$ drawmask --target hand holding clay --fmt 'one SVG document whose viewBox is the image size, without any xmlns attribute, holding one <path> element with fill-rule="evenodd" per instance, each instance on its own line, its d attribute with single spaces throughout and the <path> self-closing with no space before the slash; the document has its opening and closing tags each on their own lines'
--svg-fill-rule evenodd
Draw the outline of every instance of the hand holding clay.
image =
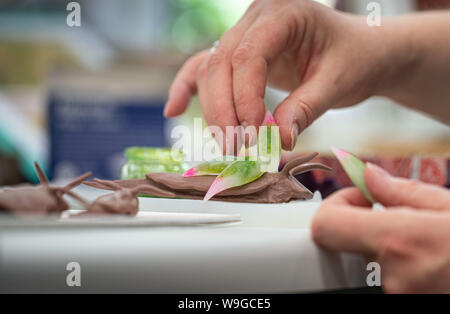
<svg viewBox="0 0 450 314">
<path fill-rule="evenodd" d="M 450 12 L 425 13 L 389 19 L 382 19 L 380 27 L 369 26 L 365 17 L 341 13 L 309 0 L 255 0 L 238 23 L 224 34 L 215 48 L 198 53 L 188 60 L 179 71 L 171 86 L 165 112 L 166 117 L 175 117 L 184 112 L 194 93 L 198 95 L 203 114 L 208 125 L 218 126 L 224 130 L 226 126 L 260 126 L 265 114 L 264 98 L 266 84 L 290 92 L 289 96 L 279 104 L 274 114 L 275 119 L 280 128 L 282 145 L 285 150 L 292 150 L 297 140 L 297 135 L 328 109 L 354 105 L 373 95 L 387 96 L 406 106 L 424 111 L 443 121 L 450 122 L 450 113 L 448 109 L 450 72 L 450 47 L 447 42 L 450 37 Z"/>
<path fill-rule="evenodd" d="M 172 84 L 165 110 L 166 117 L 174 117 L 184 112 L 192 95 L 197 92 L 206 123 L 221 127 L 224 131 L 226 126 L 261 126 L 265 112 L 264 97 L 266 84 L 292 92 L 278 107 L 274 115 L 280 130 L 283 148 L 291 151 L 296 141 L 297 135 L 330 107 L 347 106 L 357 103 L 373 94 L 376 82 L 380 80 L 381 71 L 386 65 L 384 54 L 386 50 L 380 48 L 381 42 L 377 31 L 367 25 L 365 19 L 339 13 L 316 2 L 303 0 L 265 1 L 260 0 L 253 3 L 238 23 L 223 35 L 216 47 L 210 51 L 204 51 L 190 58 L 181 69 Z"/>
</svg>

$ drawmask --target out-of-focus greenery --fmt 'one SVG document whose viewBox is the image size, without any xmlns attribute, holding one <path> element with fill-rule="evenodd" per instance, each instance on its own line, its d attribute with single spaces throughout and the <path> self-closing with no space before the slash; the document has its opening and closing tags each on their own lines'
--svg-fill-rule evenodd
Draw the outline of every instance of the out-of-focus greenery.
<svg viewBox="0 0 450 314">
<path fill-rule="evenodd" d="M 214 1 L 196 0 L 171 0 L 174 12 L 174 19 L 171 32 L 172 42 L 179 49 L 184 52 L 191 52 L 200 48 L 207 47 L 213 42 L 221 37 L 225 31 L 233 25 L 244 13 L 246 9 L 252 1 L 250 0 L 218 0 Z"/>
<path fill-rule="evenodd" d="M 56 67 L 78 67 L 78 64 L 69 52 L 56 43 L 36 42 L 6 41 L 0 41 L 0 85 L 15 84 L 35 84 L 41 82 L 51 68 Z"/>
</svg>

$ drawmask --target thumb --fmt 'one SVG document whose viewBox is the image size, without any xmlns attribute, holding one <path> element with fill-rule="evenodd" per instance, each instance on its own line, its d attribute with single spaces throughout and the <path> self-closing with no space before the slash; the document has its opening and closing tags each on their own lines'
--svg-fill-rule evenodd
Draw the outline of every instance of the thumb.
<svg viewBox="0 0 450 314">
<path fill-rule="evenodd" d="M 450 192 L 444 188 L 429 184 L 423 183 L 418 181 L 395 177 L 393 177 L 381 168 L 368 162 L 364 173 L 367 186 L 371 194 L 376 201 L 381 203 L 386 206 L 410 206 L 415 208 L 419 208 L 439 210 L 450 209 Z"/>
<path fill-rule="evenodd" d="M 305 82 L 278 105 L 274 113 L 274 117 L 280 129 L 280 133 L 283 149 L 288 150 L 292 150 L 296 144 L 297 136 L 326 111 L 331 106 L 337 94 L 333 92 L 333 88 L 328 89 L 323 87 L 324 85 L 328 86 L 327 83 L 319 78 L 314 78 Z"/>
</svg>

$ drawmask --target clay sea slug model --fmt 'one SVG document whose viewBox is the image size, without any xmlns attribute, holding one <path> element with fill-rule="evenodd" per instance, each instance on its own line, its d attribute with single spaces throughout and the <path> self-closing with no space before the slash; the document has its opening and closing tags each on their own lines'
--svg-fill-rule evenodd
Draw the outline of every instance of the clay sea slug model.
<svg viewBox="0 0 450 314">
<path fill-rule="evenodd" d="M 272 173 L 266 172 L 262 174 L 259 178 L 246 184 L 225 189 L 212 196 L 210 200 L 237 202 L 264 203 L 279 203 L 312 198 L 312 192 L 310 191 L 294 178 L 295 175 L 316 169 L 328 171 L 332 170 L 326 166 L 319 163 L 309 162 L 319 154 L 311 153 L 296 158 L 287 163 L 281 171 Z M 141 194 L 145 194 L 149 187 L 154 188 L 153 196 L 167 197 L 167 194 L 172 194 L 176 197 L 190 199 L 204 199 L 207 193 L 217 179 L 217 176 L 205 175 L 184 176 L 180 174 L 168 173 L 148 173 L 145 179 L 117 180 L 113 181 L 97 180 L 90 182 L 84 182 L 85 185 L 101 189 L 114 190 L 121 188 L 135 189 Z M 188 175 L 193 172 L 188 170 Z"/>
<path fill-rule="evenodd" d="M 73 215 L 74 216 L 96 216 L 114 214 L 133 216 L 137 215 L 139 208 L 138 194 L 157 194 L 164 197 L 174 197 L 174 194 L 149 185 L 138 185 L 131 188 L 121 186 L 112 181 L 94 179 L 94 183 L 99 184 L 115 191 L 114 193 L 109 193 L 101 196 L 91 203 L 76 195 L 72 197 L 79 201 L 85 207 L 83 212 Z"/>
<path fill-rule="evenodd" d="M 35 169 L 41 183 L 36 186 L 26 186 L 9 188 L 5 188 L 0 191 L 0 212 L 7 212 L 21 216 L 59 215 L 70 207 L 64 199 L 62 195 L 66 194 L 73 197 L 77 197 L 76 193 L 70 191 L 75 187 L 88 178 L 91 174 L 90 172 L 84 174 L 70 182 L 63 187 L 59 187 L 50 185 L 47 178 L 42 170 L 37 163 L 34 163 Z"/>
</svg>

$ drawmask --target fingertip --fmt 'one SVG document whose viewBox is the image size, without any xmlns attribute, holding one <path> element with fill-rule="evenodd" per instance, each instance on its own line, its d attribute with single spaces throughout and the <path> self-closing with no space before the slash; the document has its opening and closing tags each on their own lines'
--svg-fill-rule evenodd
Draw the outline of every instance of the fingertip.
<svg viewBox="0 0 450 314">
<path fill-rule="evenodd" d="M 297 139 L 299 133 L 299 129 L 297 123 L 293 122 L 292 117 L 285 115 L 280 105 L 274 112 L 274 117 L 276 122 L 279 127 L 282 146 L 283 150 L 291 151 L 294 149 Z"/>
<path fill-rule="evenodd" d="M 164 116 L 169 118 L 178 116 L 183 113 L 186 109 L 190 101 L 192 94 L 187 84 L 180 82 L 174 82 L 169 92 L 168 100 L 165 105 L 164 112 Z"/>
<path fill-rule="evenodd" d="M 293 144 L 292 135 L 289 127 L 285 125 L 286 126 L 280 126 L 280 134 L 282 146 L 282 149 L 288 151 L 292 151 L 292 142 Z"/>
<path fill-rule="evenodd" d="M 171 105 L 169 99 L 165 104 L 163 112 L 163 116 L 166 118 L 170 118 L 172 117 L 171 112 Z"/>
<path fill-rule="evenodd" d="M 369 191 L 375 195 L 374 197 L 379 194 L 380 189 L 384 190 L 388 189 L 391 181 L 391 177 L 390 174 L 380 167 L 372 163 L 367 162 L 364 171 L 364 177 Z"/>
<path fill-rule="evenodd" d="M 174 102 L 169 100 L 165 105 L 163 113 L 164 117 L 168 118 L 172 118 L 177 116 L 179 114 L 176 112 L 180 111 L 176 109 L 177 105 L 178 104 L 174 104 Z"/>
<path fill-rule="evenodd" d="M 244 127 L 253 126 L 257 128 L 262 125 L 263 125 L 265 114 L 265 106 L 262 100 L 261 103 L 256 103 L 248 105 L 248 109 L 243 112 L 242 108 L 241 110 L 237 109 L 236 112 L 239 123 L 241 125 Z"/>
<path fill-rule="evenodd" d="M 365 175 L 371 176 L 371 175 L 384 177 L 386 178 L 390 177 L 390 175 L 387 171 L 380 167 L 370 162 L 367 162 L 366 164 Z"/>
</svg>

